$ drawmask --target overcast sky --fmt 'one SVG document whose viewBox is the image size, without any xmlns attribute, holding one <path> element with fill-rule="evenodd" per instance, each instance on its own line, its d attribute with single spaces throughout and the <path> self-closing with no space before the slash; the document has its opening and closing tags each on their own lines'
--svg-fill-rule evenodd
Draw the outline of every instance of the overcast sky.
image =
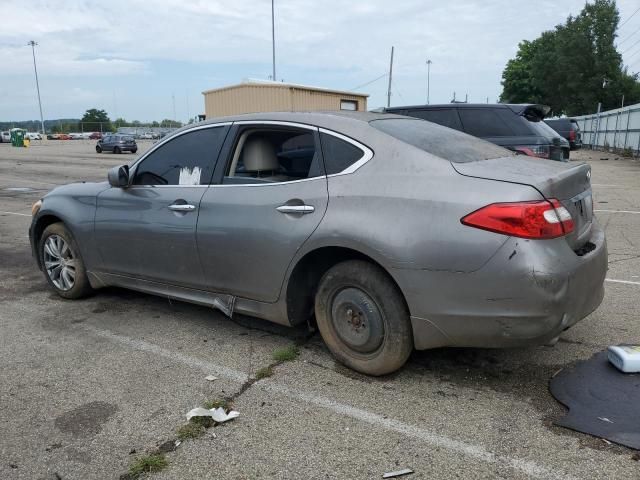
<svg viewBox="0 0 640 480">
<path fill-rule="evenodd" d="M 31 51 L 26 45 L 31 38 L 40 44 L 36 48 L 44 118 L 80 117 L 87 108 L 104 108 L 112 119 L 120 116 L 130 120 L 173 119 L 174 99 L 177 119 L 184 120 L 204 110 L 202 91 L 239 82 L 246 78 L 267 79 L 271 72 L 271 0 L 112 0 L 100 3 L 93 1 L 0 0 L 0 120 L 22 120 L 39 118 Z M 395 46 L 392 105 L 415 104 L 426 102 L 427 58 L 431 59 L 431 103 L 449 102 L 454 91 L 461 100 L 468 93 L 470 101 L 495 102 L 501 91 L 501 73 L 508 59 L 514 56 L 519 40 L 532 39 L 581 10 L 585 0 L 408 0 L 326 1 L 276 0 L 276 64 L 278 80 L 348 90 L 356 88 L 384 74 L 388 69 L 390 47 Z M 621 28 L 619 42 L 631 35 L 619 48 L 632 72 L 640 69 L 640 11 Z M 386 105 L 387 78 L 382 78 L 358 90 L 370 94 L 368 108 Z M 618 0 L 622 22 L 640 6 L 637 0 Z"/>
</svg>

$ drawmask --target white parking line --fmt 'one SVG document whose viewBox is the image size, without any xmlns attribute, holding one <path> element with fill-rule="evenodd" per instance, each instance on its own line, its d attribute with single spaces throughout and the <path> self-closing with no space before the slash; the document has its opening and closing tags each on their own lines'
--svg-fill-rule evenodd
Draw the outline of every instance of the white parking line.
<svg viewBox="0 0 640 480">
<path fill-rule="evenodd" d="M 27 214 L 15 212 L 0 211 L 0 214 L 5 214 L 21 216 L 29 217 L 33 216 L 31 214 Z"/>
<path fill-rule="evenodd" d="M 640 211 L 622 210 L 615 210 L 599 209 L 595 209 L 594 212 L 616 213 L 621 213 L 636 214 L 640 214 Z"/>
<path fill-rule="evenodd" d="M 635 285 L 640 285 L 640 282 L 630 281 L 624 280 L 612 279 L 606 278 L 605 281 L 607 282 L 624 284 Z"/>
<path fill-rule="evenodd" d="M 257 382 L 254 386 L 275 393 L 280 394 L 333 411 L 335 413 L 413 438 L 420 440 L 435 447 L 442 448 L 488 463 L 510 468 L 520 471 L 531 477 L 546 479 L 574 479 L 555 470 L 544 467 L 534 462 L 526 460 L 493 453 L 481 446 L 453 439 L 431 431 L 362 409 L 338 402 L 332 399 L 270 382 Z M 165 349 L 157 345 L 141 340 L 134 339 L 88 325 L 79 327 L 95 335 L 115 343 L 121 344 L 131 348 L 161 356 L 208 373 L 214 372 L 237 382 L 244 382 L 249 378 L 245 373 L 180 353 Z"/>
</svg>

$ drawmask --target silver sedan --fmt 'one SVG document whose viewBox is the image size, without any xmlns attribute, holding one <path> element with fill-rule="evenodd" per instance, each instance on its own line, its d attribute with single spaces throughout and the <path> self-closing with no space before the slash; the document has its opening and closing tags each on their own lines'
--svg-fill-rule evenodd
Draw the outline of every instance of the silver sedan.
<svg viewBox="0 0 640 480">
<path fill-rule="evenodd" d="M 52 288 L 64 298 L 79 298 L 109 284 L 210 306 L 229 316 L 245 313 L 282 324 L 316 326 L 334 357 L 351 368 L 372 375 L 384 375 L 401 367 L 413 350 L 449 346 L 506 347 L 550 342 L 598 307 L 602 300 L 607 258 L 605 235 L 593 218 L 589 166 L 524 157 L 468 135 L 421 120 L 387 114 L 341 113 L 261 113 L 220 119 L 185 127 L 155 145 L 130 166 L 114 167 L 105 182 L 73 184 L 57 188 L 34 205 L 30 236 L 34 256 Z"/>
</svg>

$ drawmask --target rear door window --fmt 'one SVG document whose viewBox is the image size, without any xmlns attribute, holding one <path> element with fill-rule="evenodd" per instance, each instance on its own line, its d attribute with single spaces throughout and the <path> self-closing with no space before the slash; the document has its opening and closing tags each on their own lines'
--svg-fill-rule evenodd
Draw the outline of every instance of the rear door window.
<svg viewBox="0 0 640 480">
<path fill-rule="evenodd" d="M 330 134 L 325 133 L 321 133 L 321 143 L 325 167 L 327 175 L 336 174 L 342 172 L 363 158 L 365 152 L 353 144 Z"/>
<path fill-rule="evenodd" d="M 240 185 L 244 184 L 281 183 L 307 179 L 324 175 L 324 169 L 321 158 L 320 149 L 316 144 L 316 132 L 308 129 L 261 127 L 257 125 L 253 127 L 248 127 L 240 131 L 234 151 L 226 170 L 223 183 Z"/>
<path fill-rule="evenodd" d="M 465 133 L 479 137 L 494 137 L 513 136 L 514 132 L 504 120 L 496 113 L 496 109 L 486 108 L 475 109 L 467 108 L 460 108 L 459 113 Z"/>
</svg>

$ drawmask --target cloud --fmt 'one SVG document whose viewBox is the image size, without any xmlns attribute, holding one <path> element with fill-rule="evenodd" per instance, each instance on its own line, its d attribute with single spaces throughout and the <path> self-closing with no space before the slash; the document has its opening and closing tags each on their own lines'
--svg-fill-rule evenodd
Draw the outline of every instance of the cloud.
<svg viewBox="0 0 640 480">
<path fill-rule="evenodd" d="M 519 40 L 534 38 L 582 9 L 585 0 L 540 0 L 533 2 L 526 0 L 405 0 L 398 2 L 383 0 L 352 1 L 328 0 L 313 2 L 298 0 L 275 0 L 278 77 L 290 81 L 348 89 L 378 77 L 387 71 L 391 44 L 395 46 L 393 102 L 417 103 L 424 101 L 426 77 L 426 58 L 431 59 L 431 97 L 437 101 L 448 101 L 454 90 L 462 97 L 467 91 L 473 100 L 494 100 L 499 94 L 501 73 L 507 60 L 515 54 Z M 24 1 L 3 0 L 0 39 L 1 77 L 5 84 L 31 81 L 32 61 L 27 42 L 32 39 L 40 43 L 37 48 L 39 70 L 46 79 L 66 78 L 83 87 L 82 78 L 111 79 L 120 86 L 140 89 L 132 101 L 142 109 L 153 103 L 147 96 L 154 94 L 140 78 L 150 78 L 166 97 L 188 79 L 194 86 L 190 95 L 195 98 L 199 91 L 254 76 L 265 78 L 271 71 L 271 2 L 264 0 L 113 0 L 107 4 L 90 1 L 32 0 L 27 6 Z M 379 106 L 385 101 L 386 83 L 384 78 L 362 89 L 371 95 L 369 107 Z M 630 15 L 637 0 L 619 0 L 622 18 Z M 162 68 L 168 65 L 177 66 L 168 79 Z M 633 20 L 627 26 L 638 28 L 640 24 Z"/>
</svg>

